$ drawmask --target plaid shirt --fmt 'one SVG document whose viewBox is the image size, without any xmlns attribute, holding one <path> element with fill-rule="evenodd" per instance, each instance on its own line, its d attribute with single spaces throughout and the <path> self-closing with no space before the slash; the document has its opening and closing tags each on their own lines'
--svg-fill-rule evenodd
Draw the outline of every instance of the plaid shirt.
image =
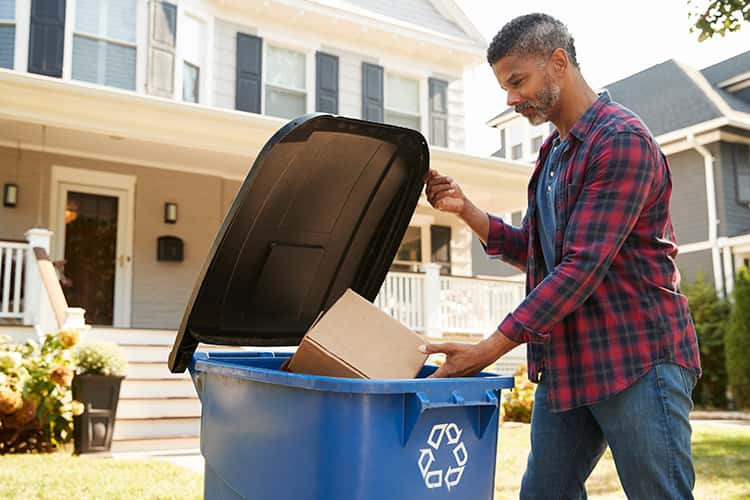
<svg viewBox="0 0 750 500">
<path fill-rule="evenodd" d="M 630 386 L 657 364 L 672 362 L 701 374 L 696 332 L 689 314 L 686 297 L 678 292 L 679 276 L 674 260 L 678 253 L 669 213 L 671 179 L 667 161 L 649 131 L 636 115 L 611 100 L 605 91 L 568 133 L 569 148 L 562 158 L 555 200 L 557 223 L 554 241 L 555 267 L 552 273 L 546 272 L 539 236 L 536 195 L 539 176 L 557 132 L 553 133 L 542 146 L 528 189 L 528 210 L 519 229 L 490 214 L 490 229 L 486 248 L 488 255 L 499 257 L 527 273 L 525 300 L 498 326 L 504 335 L 518 343 L 528 343 L 529 379 L 547 382 L 549 402 L 555 412 L 599 402 Z"/>
</svg>

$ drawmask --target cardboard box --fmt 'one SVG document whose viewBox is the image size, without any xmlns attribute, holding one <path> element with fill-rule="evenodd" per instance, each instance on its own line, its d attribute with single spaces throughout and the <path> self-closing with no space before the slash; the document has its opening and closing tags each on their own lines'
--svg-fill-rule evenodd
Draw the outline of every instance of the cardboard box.
<svg viewBox="0 0 750 500">
<path fill-rule="evenodd" d="M 296 352 L 285 366 L 288 371 L 314 375 L 371 379 L 414 379 L 427 359 L 427 355 L 419 352 L 418 346 L 426 343 L 422 336 L 414 332 L 351 290 L 347 290 L 338 301 L 315 322 L 302 340 Z"/>
</svg>

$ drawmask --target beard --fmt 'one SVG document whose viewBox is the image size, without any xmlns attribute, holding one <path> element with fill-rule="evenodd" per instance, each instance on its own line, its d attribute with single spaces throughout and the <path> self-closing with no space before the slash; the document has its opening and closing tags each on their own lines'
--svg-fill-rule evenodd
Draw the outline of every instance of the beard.
<svg viewBox="0 0 750 500">
<path fill-rule="evenodd" d="M 527 117 L 532 126 L 536 126 L 549 121 L 550 112 L 558 101 L 560 96 L 560 87 L 552 81 L 549 77 L 545 75 L 544 86 L 536 95 L 534 100 L 515 106 L 515 112 L 520 113 L 527 111 L 532 111 Z"/>
</svg>

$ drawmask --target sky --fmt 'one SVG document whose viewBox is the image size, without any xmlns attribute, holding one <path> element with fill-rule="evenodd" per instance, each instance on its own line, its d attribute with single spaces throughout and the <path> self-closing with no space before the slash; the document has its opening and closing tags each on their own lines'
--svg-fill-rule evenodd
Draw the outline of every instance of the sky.
<svg viewBox="0 0 750 500">
<path fill-rule="evenodd" d="M 557 18 L 567 25 L 575 40 L 577 56 L 584 77 L 594 89 L 598 88 L 670 59 L 675 59 L 695 68 L 700 69 L 750 49 L 750 24 L 746 23 L 739 32 L 701 42 L 697 42 L 697 34 L 688 32 L 691 23 L 687 16 L 692 9 L 685 0 L 632 0 L 626 1 L 560 0 L 456 0 L 459 5 L 488 42 L 507 21 L 519 15 L 535 12 L 545 12 Z M 485 122 L 506 108 L 506 94 L 499 87 L 487 64 L 482 64 L 467 72 L 465 96 L 467 124 L 466 137 L 467 152 L 482 155 L 490 154 L 499 148 L 499 138 L 497 132 L 485 126 Z M 708 4 L 708 0 L 693 0 L 696 5 Z"/>
</svg>

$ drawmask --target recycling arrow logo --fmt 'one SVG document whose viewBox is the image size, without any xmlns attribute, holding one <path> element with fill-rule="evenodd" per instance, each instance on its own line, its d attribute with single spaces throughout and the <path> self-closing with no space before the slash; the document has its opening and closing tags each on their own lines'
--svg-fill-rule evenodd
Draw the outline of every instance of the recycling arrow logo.
<svg viewBox="0 0 750 500">
<path fill-rule="evenodd" d="M 468 460 L 468 452 L 461 438 L 463 431 L 454 423 L 434 424 L 427 441 L 428 448 L 420 449 L 418 464 L 426 487 L 430 489 L 446 487 L 449 491 L 460 483 L 461 478 Z M 435 453 L 443 446 L 451 447 L 453 462 L 445 468 L 436 463 Z"/>
</svg>

